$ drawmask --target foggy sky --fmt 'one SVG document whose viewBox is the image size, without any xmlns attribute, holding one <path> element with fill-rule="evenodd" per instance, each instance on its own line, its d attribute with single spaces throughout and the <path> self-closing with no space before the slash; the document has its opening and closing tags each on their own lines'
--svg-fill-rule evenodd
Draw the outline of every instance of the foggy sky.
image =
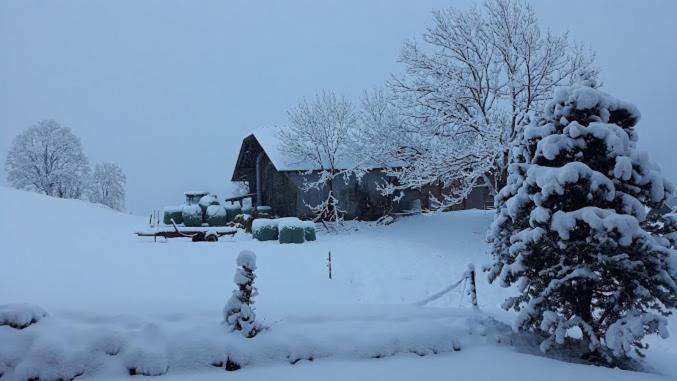
<svg viewBox="0 0 677 381">
<path fill-rule="evenodd" d="M 42 119 L 52 118 L 71 128 L 81 139 L 90 162 L 111 161 L 120 165 L 128 176 L 128 210 L 142 215 L 151 209 L 182 202 L 184 190 L 208 190 L 223 197 L 231 191 L 230 177 L 242 138 L 258 127 L 285 125 L 288 107 L 322 89 L 332 89 L 357 101 L 363 90 L 382 84 L 389 74 L 403 71 L 397 59 L 402 40 L 419 36 L 431 19 L 431 9 L 454 5 L 464 7 L 471 1 L 247 1 L 91 0 L 69 1 L 4 0 L 0 2 L 0 162 L 0 184 L 6 184 L 4 161 L 13 136 Z M 596 51 L 605 91 L 637 105 L 643 115 L 638 127 L 641 149 L 648 151 L 670 180 L 677 183 L 677 53 L 676 0 L 534 1 L 543 28 L 565 33 Z"/>
</svg>

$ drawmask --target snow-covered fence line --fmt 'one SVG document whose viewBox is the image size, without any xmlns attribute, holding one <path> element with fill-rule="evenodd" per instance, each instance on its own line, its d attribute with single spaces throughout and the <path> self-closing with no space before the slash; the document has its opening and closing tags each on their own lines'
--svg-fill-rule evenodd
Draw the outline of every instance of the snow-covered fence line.
<svg viewBox="0 0 677 381">
<path fill-rule="evenodd" d="M 475 275 L 475 269 L 473 264 L 469 264 L 467 270 L 463 274 L 461 278 L 456 282 L 448 286 L 436 293 L 431 295 L 430 296 L 415 303 L 412 304 L 415 306 L 423 306 L 435 300 L 436 300 L 450 292 L 465 282 L 469 280 L 470 282 L 469 294 L 471 295 L 471 301 L 474 308 L 478 308 L 477 300 Z"/>
</svg>

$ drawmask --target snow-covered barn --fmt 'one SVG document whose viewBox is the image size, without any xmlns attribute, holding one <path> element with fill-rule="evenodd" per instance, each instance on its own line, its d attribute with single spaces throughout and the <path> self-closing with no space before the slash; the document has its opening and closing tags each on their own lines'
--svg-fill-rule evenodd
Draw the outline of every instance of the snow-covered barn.
<svg viewBox="0 0 677 381">
<path fill-rule="evenodd" d="M 281 150 L 277 131 L 273 129 L 258 129 L 243 139 L 231 180 L 237 182 L 246 182 L 255 205 L 265 205 L 273 208 L 273 213 L 282 216 L 295 216 L 303 218 L 311 217 L 312 213 L 308 205 L 317 205 L 326 199 L 328 190 L 302 189 L 303 182 L 317 169 L 306 163 L 294 163 Z M 404 192 L 404 196 L 397 203 L 379 193 L 378 185 L 384 183 L 386 176 L 380 168 L 374 168 L 361 178 L 360 182 L 351 177 L 347 183 L 342 180 L 334 181 L 334 194 L 339 200 L 339 205 L 346 213 L 345 218 L 350 219 L 374 220 L 388 213 L 406 213 L 417 209 L 429 207 L 430 193 L 439 193 L 440 189 L 411 189 Z M 494 203 L 487 186 L 477 186 L 464 201 L 454 209 L 485 209 Z"/>
</svg>

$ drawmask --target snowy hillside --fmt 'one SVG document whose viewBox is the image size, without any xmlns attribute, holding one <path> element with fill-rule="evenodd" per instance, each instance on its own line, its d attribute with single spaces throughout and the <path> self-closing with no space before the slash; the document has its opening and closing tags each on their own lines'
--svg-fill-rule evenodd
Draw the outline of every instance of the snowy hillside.
<svg viewBox="0 0 677 381">
<path fill-rule="evenodd" d="M 448 379 L 452 374 L 464 379 L 540 380 L 545 373 L 552 380 L 657 380 L 677 377 L 677 340 L 653 341 L 648 360 L 656 373 L 637 373 L 568 363 L 544 357 L 524 341 L 513 335 L 507 324 L 513 317 L 498 307 L 509 291 L 488 285 L 484 274 L 478 274 L 479 313 L 472 310 L 469 298 L 460 288 L 423 308 L 411 305 L 458 280 L 471 262 L 479 269 L 488 259 L 484 235 L 494 214 L 483 211 L 466 211 L 408 218 L 389 226 L 352 225 L 355 230 L 338 234 L 320 234 L 317 241 L 296 246 L 254 241 L 246 233 L 214 243 L 193 243 L 188 240 L 139 239 L 131 233 L 147 224 L 147 218 L 127 215 L 74 200 L 62 200 L 0 187 L 0 304 L 29 303 L 42 307 L 49 315 L 24 331 L 0 325 L 0 379 L 39 377 L 43 380 L 81 375 L 78 379 L 126 379 L 131 369 L 140 374 L 165 374 L 160 380 L 192 379 L 197 380 L 245 379 L 376 379 L 407 380 L 425 374 L 428 379 Z M 271 329 L 250 340 L 228 332 L 221 324 L 221 311 L 234 286 L 235 257 L 244 248 L 257 253 L 257 317 Z M 226 353 L 245 365 L 241 370 L 228 373 L 211 365 L 223 360 Z M 326 268 L 329 250 L 332 254 L 333 279 L 329 280 Z M 673 331 L 677 325 L 677 319 L 671 318 Z"/>
</svg>

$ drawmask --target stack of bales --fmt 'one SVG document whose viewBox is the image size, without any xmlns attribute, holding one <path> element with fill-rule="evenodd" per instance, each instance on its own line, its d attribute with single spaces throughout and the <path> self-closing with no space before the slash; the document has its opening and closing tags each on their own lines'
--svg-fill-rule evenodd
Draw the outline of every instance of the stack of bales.
<svg viewBox="0 0 677 381">
<path fill-rule="evenodd" d="M 163 211 L 163 223 L 167 225 L 172 225 L 172 219 L 174 223 L 179 224 L 183 223 L 182 212 L 183 206 L 166 206 Z"/>
<path fill-rule="evenodd" d="M 206 215 L 205 222 L 210 226 L 226 226 L 228 221 L 227 216 L 227 211 L 225 207 L 221 205 L 216 204 L 212 204 L 207 207 L 206 211 Z"/>
<path fill-rule="evenodd" d="M 237 204 L 230 204 L 224 206 L 227 212 L 227 219 L 229 222 L 234 220 L 237 215 L 243 214 L 242 208 Z"/>
<path fill-rule="evenodd" d="M 201 227 L 203 220 L 202 210 L 200 206 L 201 205 L 193 204 L 191 205 L 184 205 L 182 212 L 182 216 L 183 224 L 187 227 Z"/>
<path fill-rule="evenodd" d="M 169 206 L 164 208 L 163 222 L 170 226 L 172 219 L 177 225 L 182 223 L 187 227 L 199 227 L 206 223 L 210 226 L 226 226 L 229 220 L 228 210 L 220 204 L 216 195 L 212 195 L 207 192 L 186 192 L 186 204 L 179 206 Z"/>
<path fill-rule="evenodd" d="M 278 240 L 280 244 L 291 243 L 303 243 L 307 241 L 312 241 L 316 240 L 315 226 L 312 221 L 302 221 L 294 216 L 289 218 L 271 219 L 260 218 L 253 221 L 252 228 L 253 237 L 260 241 Z"/>
</svg>

